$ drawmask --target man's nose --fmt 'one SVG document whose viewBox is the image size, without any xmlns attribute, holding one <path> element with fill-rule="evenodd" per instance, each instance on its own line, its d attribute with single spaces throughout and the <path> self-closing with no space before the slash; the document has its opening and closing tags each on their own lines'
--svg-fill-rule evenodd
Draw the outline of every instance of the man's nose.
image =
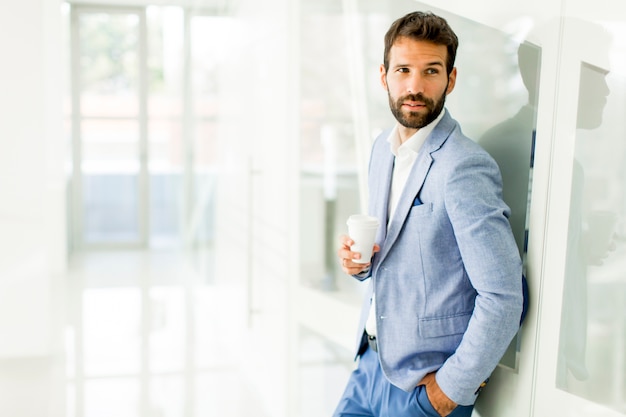
<svg viewBox="0 0 626 417">
<path fill-rule="evenodd" d="M 423 93 L 424 91 L 424 85 L 422 77 L 420 74 L 413 74 L 407 81 L 407 93 L 414 94 Z"/>
</svg>

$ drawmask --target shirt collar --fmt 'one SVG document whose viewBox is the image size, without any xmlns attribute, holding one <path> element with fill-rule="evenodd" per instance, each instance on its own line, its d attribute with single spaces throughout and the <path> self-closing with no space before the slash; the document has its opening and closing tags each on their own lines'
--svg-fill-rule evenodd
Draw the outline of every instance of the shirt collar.
<svg viewBox="0 0 626 417">
<path fill-rule="evenodd" d="M 443 117 L 446 111 L 444 107 L 436 119 L 427 125 L 421 128 L 405 142 L 401 143 L 398 131 L 398 125 L 396 124 L 388 136 L 387 140 L 390 144 L 391 152 L 397 157 L 400 151 L 405 149 L 413 152 L 414 153 L 418 153 L 421 147 L 430 133 L 431 133 L 436 126 Z"/>
</svg>

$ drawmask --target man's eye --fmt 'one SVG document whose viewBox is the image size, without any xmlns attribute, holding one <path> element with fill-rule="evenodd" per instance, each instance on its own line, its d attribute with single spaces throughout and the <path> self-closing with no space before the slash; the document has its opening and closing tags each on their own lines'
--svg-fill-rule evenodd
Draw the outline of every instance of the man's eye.
<svg viewBox="0 0 626 417">
<path fill-rule="evenodd" d="M 409 71 L 409 69 L 407 68 L 398 68 L 398 70 L 397 71 L 401 73 L 408 73 Z"/>
<path fill-rule="evenodd" d="M 428 74 L 432 75 L 440 73 L 439 72 L 439 70 L 435 68 L 430 68 L 425 70 L 425 73 Z"/>
</svg>

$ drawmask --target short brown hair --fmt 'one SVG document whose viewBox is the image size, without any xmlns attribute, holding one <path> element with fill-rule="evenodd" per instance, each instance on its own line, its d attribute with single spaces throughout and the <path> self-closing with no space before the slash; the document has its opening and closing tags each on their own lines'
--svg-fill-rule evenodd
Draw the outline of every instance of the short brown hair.
<svg viewBox="0 0 626 417">
<path fill-rule="evenodd" d="M 399 37 L 407 37 L 414 40 L 419 40 L 428 41 L 439 45 L 443 45 L 447 47 L 447 60 L 446 65 L 447 73 L 450 74 L 454 66 L 455 59 L 458 46 L 458 38 L 445 19 L 430 12 L 421 12 L 417 11 L 408 14 L 394 21 L 387 32 L 384 39 L 385 46 L 384 51 L 384 66 L 387 71 L 389 67 L 389 55 L 391 47 Z"/>
</svg>

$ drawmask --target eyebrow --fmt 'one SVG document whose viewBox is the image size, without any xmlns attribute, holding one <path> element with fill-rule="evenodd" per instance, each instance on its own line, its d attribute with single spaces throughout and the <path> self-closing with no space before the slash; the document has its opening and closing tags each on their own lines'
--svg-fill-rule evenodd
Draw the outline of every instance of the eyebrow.
<svg viewBox="0 0 626 417">
<path fill-rule="evenodd" d="M 438 66 L 444 68 L 445 68 L 445 63 L 444 63 L 440 61 L 434 61 L 427 63 L 424 65 L 425 67 Z M 411 64 L 395 64 L 397 65 L 393 65 L 392 68 L 401 68 L 415 66 Z"/>
</svg>

